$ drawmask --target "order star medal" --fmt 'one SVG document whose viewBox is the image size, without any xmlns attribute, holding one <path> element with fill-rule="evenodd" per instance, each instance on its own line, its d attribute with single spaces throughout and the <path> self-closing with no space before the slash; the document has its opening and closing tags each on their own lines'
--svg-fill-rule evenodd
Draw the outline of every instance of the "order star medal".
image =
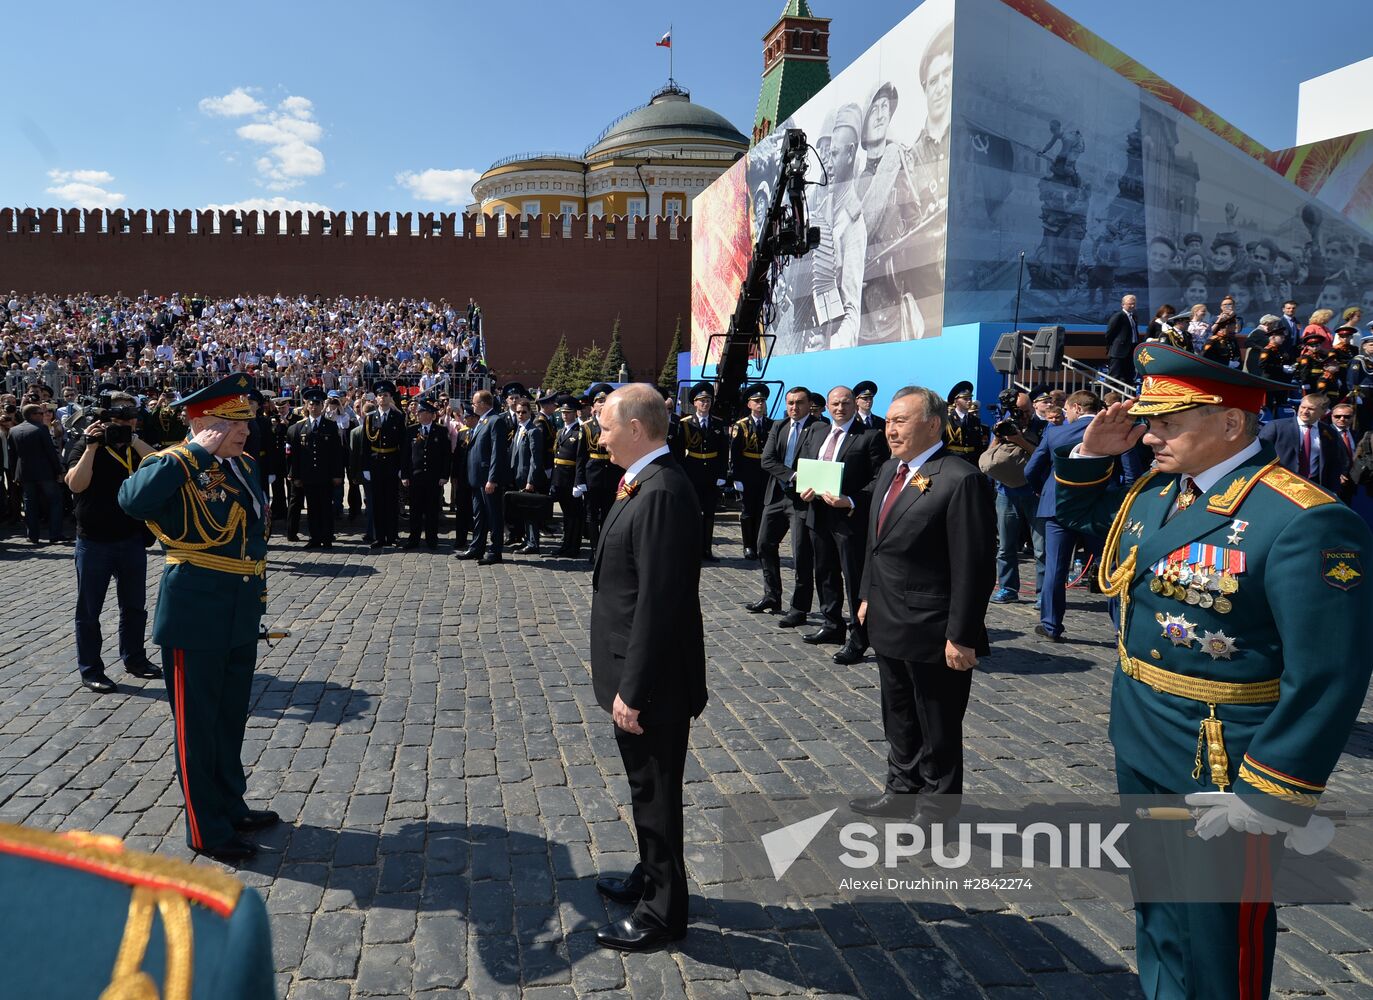
<svg viewBox="0 0 1373 1000">
<path fill-rule="evenodd" d="M 1236 519 L 1232 521 L 1231 529 L 1232 528 L 1231 534 L 1227 537 L 1228 544 L 1235 545 L 1240 543 L 1244 532 L 1250 524 L 1247 521 Z"/>
<path fill-rule="evenodd" d="M 1161 620 L 1162 632 L 1174 645 L 1190 647 L 1196 636 L 1196 625 L 1187 621 L 1183 615 L 1167 615 Z"/>
<path fill-rule="evenodd" d="M 1201 639 L 1201 650 L 1215 659 L 1231 659 L 1232 655 L 1236 650 L 1236 642 L 1222 631 L 1215 632 L 1205 631 Z"/>
</svg>

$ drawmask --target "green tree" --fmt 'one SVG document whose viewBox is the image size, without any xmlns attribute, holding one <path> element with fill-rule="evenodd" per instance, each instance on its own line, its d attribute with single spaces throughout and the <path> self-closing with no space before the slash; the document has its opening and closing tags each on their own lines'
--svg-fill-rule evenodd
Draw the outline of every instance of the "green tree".
<svg viewBox="0 0 1373 1000">
<path fill-rule="evenodd" d="M 630 371 L 623 349 L 620 331 L 620 318 L 618 314 L 612 328 L 611 342 L 607 352 L 605 365 L 606 381 L 616 382 L 620 380 L 619 376 L 622 365 L 628 371 Z"/>
<path fill-rule="evenodd" d="M 604 380 L 605 360 L 605 352 L 597 347 L 594 340 L 591 345 L 578 353 L 573 365 L 573 372 L 575 373 L 573 390 L 579 393 L 583 392 L 592 384 Z"/>
<path fill-rule="evenodd" d="M 564 333 L 550 358 L 546 370 L 543 383 L 545 391 L 568 392 L 572 390 L 571 368 L 574 362 Z"/>
<path fill-rule="evenodd" d="M 675 394 L 678 380 L 678 356 L 681 351 L 681 324 L 679 315 L 669 349 L 658 379 L 658 384 L 661 389 Z"/>
</svg>

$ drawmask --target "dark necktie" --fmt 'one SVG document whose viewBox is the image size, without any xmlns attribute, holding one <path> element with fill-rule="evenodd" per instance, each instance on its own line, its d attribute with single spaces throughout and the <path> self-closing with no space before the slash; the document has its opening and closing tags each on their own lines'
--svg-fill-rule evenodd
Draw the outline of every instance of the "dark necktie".
<svg viewBox="0 0 1373 1000">
<path fill-rule="evenodd" d="M 252 510 L 260 521 L 262 517 L 262 511 L 256 494 L 249 486 L 246 479 L 238 468 L 236 463 L 230 458 L 223 458 L 221 463 L 243 492 L 248 497 Z"/>
<path fill-rule="evenodd" d="M 909 468 L 907 463 L 902 462 L 898 467 L 892 482 L 885 496 L 879 512 L 877 524 L 877 537 L 881 536 L 885 521 L 900 494 L 905 482 L 906 475 Z"/>
<path fill-rule="evenodd" d="M 1303 425 L 1299 461 L 1299 474 L 1305 478 L 1310 478 L 1312 471 L 1311 454 L 1312 450 L 1311 439 L 1311 428 Z"/>
<path fill-rule="evenodd" d="M 839 443 L 839 439 L 843 432 L 841 427 L 836 426 L 831 432 L 820 458 L 823 461 L 833 461 Z"/>
</svg>

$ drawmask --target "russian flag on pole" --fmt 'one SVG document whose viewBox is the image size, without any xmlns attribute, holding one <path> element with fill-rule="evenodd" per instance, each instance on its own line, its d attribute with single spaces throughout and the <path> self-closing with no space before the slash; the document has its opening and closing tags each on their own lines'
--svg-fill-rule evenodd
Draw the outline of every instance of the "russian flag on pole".
<svg viewBox="0 0 1373 1000">
<path fill-rule="evenodd" d="M 655 44 L 655 46 L 672 48 L 671 33 L 671 29 L 668 32 L 664 33 L 661 37 Z"/>
</svg>

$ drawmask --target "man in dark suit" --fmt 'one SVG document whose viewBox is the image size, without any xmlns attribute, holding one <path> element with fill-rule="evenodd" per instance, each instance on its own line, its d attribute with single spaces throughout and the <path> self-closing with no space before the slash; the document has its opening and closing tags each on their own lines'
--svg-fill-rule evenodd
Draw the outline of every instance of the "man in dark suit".
<svg viewBox="0 0 1373 1000">
<path fill-rule="evenodd" d="M 805 520 L 808 508 L 795 491 L 795 471 L 806 429 L 816 420 L 810 415 L 810 391 L 801 385 L 787 391 L 785 398 L 787 419 L 775 423 L 764 446 L 761 465 L 766 481 L 757 547 L 762 567 L 764 593 L 762 599 L 744 606 L 750 613 L 781 612 L 781 589 L 780 544 L 789 531 L 795 576 L 789 608 L 779 621 L 781 627 L 792 628 L 805 624 L 812 605 L 814 590 L 814 552 Z"/>
<path fill-rule="evenodd" d="M 396 385 L 388 380 L 380 380 L 374 386 L 379 407 L 363 421 L 363 449 L 362 478 L 371 484 L 371 498 L 375 505 L 373 520 L 374 537 L 369 546 L 374 549 L 397 544 L 399 532 L 399 486 L 402 475 L 402 456 L 408 445 L 405 417 L 395 406 Z"/>
<path fill-rule="evenodd" d="M 888 771 L 883 794 L 850 803 L 862 815 L 915 816 L 917 824 L 941 821 L 954 814 L 963 787 L 962 724 L 970 694 L 971 670 L 989 650 L 984 617 L 995 579 L 995 514 L 991 486 L 973 465 L 950 454 L 942 441 L 948 406 L 935 392 L 910 386 L 897 391 L 887 413 L 886 437 L 893 455 L 877 475 L 868 517 L 867 541 L 858 617 L 866 626 L 879 663 L 884 731 L 889 744 Z"/>
<path fill-rule="evenodd" d="M 666 446 L 667 414 L 658 393 L 649 385 L 633 384 L 611 393 L 600 415 L 601 439 L 615 464 L 626 470 L 604 523 L 594 557 L 590 650 L 594 691 L 599 705 L 613 715 L 616 737 L 629 782 L 641 861 L 627 878 L 599 878 L 596 888 L 614 901 L 635 905 L 632 914 L 603 928 L 596 937 L 601 946 L 626 951 L 646 951 L 683 937 L 687 931 L 688 893 L 685 867 L 682 786 L 691 719 L 699 716 L 707 701 L 702 614 L 698 595 L 702 554 L 701 513 L 695 489 Z"/>
<path fill-rule="evenodd" d="M 29 540 L 36 545 L 42 544 L 39 531 L 46 527 L 49 542 L 55 544 L 62 541 L 62 494 L 59 484 L 64 474 L 63 464 L 49 428 L 50 413 L 40 404 L 28 403 L 19 410 L 24 421 L 14 427 L 9 436 L 9 446 L 15 453 L 15 478 L 22 487 L 26 528 Z"/>
<path fill-rule="evenodd" d="M 1127 385 L 1133 385 L 1135 374 L 1132 355 L 1139 338 L 1138 322 L 1135 316 L 1136 296 L 1131 293 L 1122 297 L 1121 310 L 1109 317 L 1105 338 L 1108 362 L 1108 375 Z"/>
<path fill-rule="evenodd" d="M 434 422 L 439 407 L 427 397 L 418 402 L 417 425 L 407 429 L 410 437 L 403 481 L 410 491 L 410 537 L 404 548 L 413 549 L 418 547 L 423 533 L 425 546 L 430 549 L 437 549 L 439 527 L 442 517 L 442 492 L 451 471 L 452 453 L 447 429 Z"/>
<path fill-rule="evenodd" d="M 762 450 L 771 430 L 772 420 L 767 414 L 767 402 L 771 391 L 765 383 L 748 386 L 743 392 L 750 412 L 732 424 L 730 443 L 730 476 L 740 496 L 742 508 L 740 519 L 744 559 L 756 559 L 760 523 L 766 479 L 761 466 Z"/>
<path fill-rule="evenodd" d="M 1060 525 L 1056 517 L 1056 484 L 1053 475 L 1053 456 L 1056 449 L 1078 444 L 1096 412 L 1102 408 L 1101 400 L 1090 391 L 1080 390 L 1069 395 L 1064 405 L 1065 423 L 1047 426 L 1036 449 L 1026 465 L 1025 474 L 1028 483 L 1038 492 L 1040 497 L 1036 515 L 1043 527 L 1045 555 L 1044 587 L 1039 599 L 1041 623 L 1034 628 L 1035 634 L 1052 642 L 1061 642 L 1063 617 L 1065 608 L 1067 579 L 1075 546 L 1081 541 L 1094 564 L 1099 560 L 1104 539 L 1082 535 Z"/>
<path fill-rule="evenodd" d="M 457 554 L 460 559 L 477 559 L 479 566 L 502 562 L 502 548 L 504 540 L 503 498 L 505 477 L 508 469 L 508 443 L 505 423 L 494 411 L 494 398 L 490 390 L 478 390 L 473 396 L 473 407 L 477 413 L 477 422 L 470 432 L 466 468 L 467 481 L 472 491 L 472 542 L 466 550 Z"/>
<path fill-rule="evenodd" d="M 843 643 L 842 648 L 832 657 L 837 664 L 850 665 L 861 661 L 867 649 L 866 629 L 857 619 L 858 589 L 862 577 L 868 506 L 874 477 L 888 454 L 883 434 L 857 422 L 854 396 L 848 387 L 838 386 L 831 390 L 826 400 L 832 423 L 814 423 L 807 430 L 800 449 L 800 458 L 839 462 L 843 465 L 840 493 L 819 495 L 809 488 L 800 494 L 800 500 L 808 504 L 806 522 L 814 548 L 820 604 L 825 622 L 819 630 L 802 638 L 808 644 Z M 847 595 L 849 615 L 846 623 L 843 613 Z"/>
<path fill-rule="evenodd" d="M 547 494 L 547 476 L 544 464 L 546 449 L 544 431 L 531 412 L 532 404 L 528 398 L 518 398 L 511 401 L 515 432 L 511 443 L 509 488 L 513 491 L 541 496 Z M 541 520 L 534 516 L 525 516 L 520 524 L 524 542 L 511 551 L 537 555 L 540 551 L 540 538 Z"/>
<path fill-rule="evenodd" d="M 310 387 L 303 391 L 307 416 L 288 427 L 288 469 L 293 488 L 288 510 L 287 538 L 297 542 L 302 506 L 308 507 L 309 538 L 305 548 L 331 548 L 334 536 L 333 489 L 342 484 L 345 464 L 345 454 L 336 421 L 323 417 L 323 406 L 326 395 L 322 388 Z"/>
<path fill-rule="evenodd" d="M 1258 439 L 1272 444 L 1282 467 L 1337 494 L 1341 491 L 1341 479 L 1349 469 L 1344 450 L 1335 433 L 1323 419 L 1329 406 L 1329 399 L 1324 393 L 1303 395 L 1296 417 L 1272 421 L 1262 427 Z"/>
</svg>

